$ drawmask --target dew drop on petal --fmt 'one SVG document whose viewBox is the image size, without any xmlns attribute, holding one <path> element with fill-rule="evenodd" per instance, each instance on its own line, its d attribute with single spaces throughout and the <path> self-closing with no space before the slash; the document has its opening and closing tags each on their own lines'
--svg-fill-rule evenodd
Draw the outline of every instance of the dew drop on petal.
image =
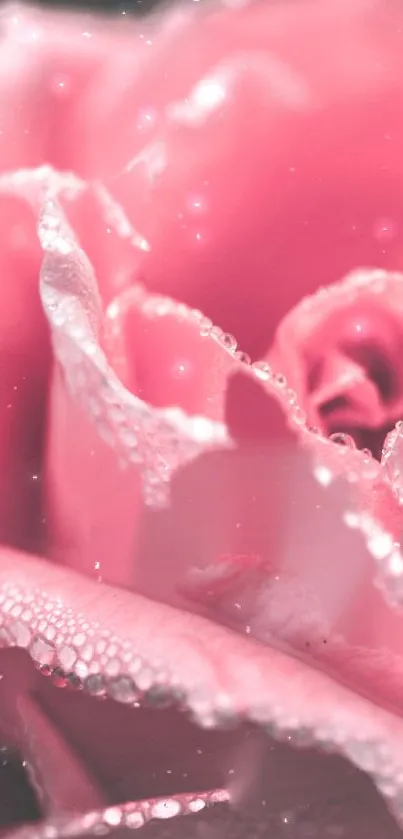
<svg viewBox="0 0 403 839">
<path fill-rule="evenodd" d="M 231 351 L 235 351 L 237 346 L 237 342 L 235 338 L 231 334 L 227 333 L 223 333 L 219 338 L 219 343 L 227 349 Z"/>
<path fill-rule="evenodd" d="M 132 829 L 136 829 L 142 827 L 145 821 L 144 816 L 139 810 L 134 810 L 131 812 L 127 812 L 125 816 L 125 822 L 127 826 Z"/>
<path fill-rule="evenodd" d="M 297 425 L 302 426 L 305 424 L 306 420 L 306 415 L 304 411 L 297 405 L 295 405 L 292 409 L 291 413 L 292 419 Z"/>
<path fill-rule="evenodd" d="M 283 389 L 286 387 L 287 383 L 286 377 L 282 374 L 280 373 L 276 375 L 275 380 L 275 384 L 278 388 Z"/>
<path fill-rule="evenodd" d="M 272 373 L 270 365 L 265 362 L 261 361 L 257 361 L 252 364 L 252 368 L 256 376 L 260 379 L 264 381 L 268 381 L 271 377 Z"/>
<path fill-rule="evenodd" d="M 32 642 L 30 646 L 30 652 L 33 659 L 40 664 L 46 665 L 50 665 L 53 661 L 55 653 L 53 647 L 40 637 L 36 637 Z"/>
<path fill-rule="evenodd" d="M 332 442 L 340 446 L 345 447 L 349 449 L 356 449 L 355 443 L 353 439 L 350 435 L 340 432 L 336 432 L 331 434 L 329 438 Z"/>
<path fill-rule="evenodd" d="M 245 364 L 249 365 L 251 364 L 251 360 L 250 356 L 246 353 L 240 350 L 239 350 L 235 352 L 235 358 L 239 361 Z"/>
<path fill-rule="evenodd" d="M 108 686 L 110 695 L 118 701 L 129 704 L 135 701 L 137 697 L 137 692 L 133 683 L 129 676 L 120 676 L 110 681 Z"/>
<path fill-rule="evenodd" d="M 162 799 L 154 803 L 152 807 L 152 817 L 160 819 L 166 819 L 171 818 L 179 814 L 181 810 L 181 806 L 179 802 L 175 799 L 171 798 Z"/>
</svg>

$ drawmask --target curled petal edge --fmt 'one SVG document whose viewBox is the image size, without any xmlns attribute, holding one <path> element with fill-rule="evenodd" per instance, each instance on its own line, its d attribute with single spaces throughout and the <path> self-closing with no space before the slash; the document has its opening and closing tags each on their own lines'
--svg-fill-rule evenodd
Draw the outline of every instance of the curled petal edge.
<svg viewBox="0 0 403 839">
<path fill-rule="evenodd" d="M 299 660 L 278 649 L 269 648 L 201 618 L 106 585 L 100 590 L 96 583 L 80 578 L 79 585 L 75 573 L 53 568 L 45 561 L 3 550 L 0 554 L 0 617 L 2 645 L 25 648 L 37 666 L 41 665 L 45 656 L 48 670 L 58 672 L 69 661 L 68 672 L 90 693 L 90 681 L 83 677 L 80 649 L 94 632 L 110 642 L 118 669 L 111 681 L 106 666 L 101 672 L 106 694 L 119 702 L 116 686 L 120 678 L 132 681 L 135 706 L 155 686 L 162 687 L 202 727 L 220 726 L 223 722 L 248 720 L 270 732 L 278 740 L 286 740 L 297 747 L 316 747 L 343 756 L 371 777 L 398 821 L 402 826 L 403 724 L 401 719 Z M 43 620 L 51 625 L 56 615 L 60 629 L 55 641 L 46 640 L 46 630 L 42 631 Z M 28 609 L 35 616 L 27 620 Z"/>
</svg>

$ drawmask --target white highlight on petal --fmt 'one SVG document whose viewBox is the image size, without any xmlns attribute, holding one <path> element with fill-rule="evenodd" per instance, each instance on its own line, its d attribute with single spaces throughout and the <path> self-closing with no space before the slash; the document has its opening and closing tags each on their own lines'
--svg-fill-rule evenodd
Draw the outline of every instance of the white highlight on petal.
<svg viewBox="0 0 403 839">
<path fill-rule="evenodd" d="M 256 78 L 256 84 L 264 87 L 263 93 L 269 100 L 276 99 L 293 109 L 304 109 L 312 103 L 312 95 L 305 79 L 292 67 L 277 56 L 271 53 L 255 51 L 251 53 L 244 51 L 231 56 L 214 67 L 204 78 L 197 82 L 184 99 L 170 104 L 166 110 L 167 118 L 182 124 L 194 127 L 198 127 L 204 124 L 208 118 L 222 107 L 238 81 L 251 75 Z"/>
<path fill-rule="evenodd" d="M 319 484 L 320 484 L 324 487 L 328 486 L 332 483 L 333 477 L 331 470 L 327 467 L 322 465 L 318 465 L 314 470 L 314 475 Z"/>
</svg>

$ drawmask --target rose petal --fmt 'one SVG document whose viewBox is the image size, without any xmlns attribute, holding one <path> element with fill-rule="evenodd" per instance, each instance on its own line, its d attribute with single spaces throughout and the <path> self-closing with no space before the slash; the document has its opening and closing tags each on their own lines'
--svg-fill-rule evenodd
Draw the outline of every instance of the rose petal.
<svg viewBox="0 0 403 839">
<path fill-rule="evenodd" d="M 278 328 L 274 344 L 269 354 L 272 365 L 283 372 L 296 391 L 299 400 L 306 410 L 311 423 L 318 426 L 328 433 L 345 429 L 356 429 L 356 434 L 365 441 L 365 430 L 378 431 L 382 439 L 382 430 L 394 424 L 403 410 L 403 373 L 400 360 L 401 316 L 403 297 L 403 275 L 375 270 L 358 270 L 340 282 L 304 300 L 284 318 Z"/>
<path fill-rule="evenodd" d="M 392 9 L 326 1 L 319 9 L 314 2 L 296 6 L 292 16 L 283 4 L 255 5 L 240 9 L 220 9 L 213 14 L 184 10 L 128 33 L 104 70 L 102 89 L 96 79 L 81 103 L 77 118 L 82 142 L 74 163 L 85 176 L 108 178 L 108 186 L 150 248 L 141 261 L 141 274 L 148 287 L 197 307 L 240 340 L 241 346 L 255 358 L 266 352 L 280 318 L 305 293 L 334 280 L 361 263 L 397 267 L 401 263 L 400 144 L 402 121 L 399 86 L 401 51 Z M 310 43 L 309 51 L 301 50 L 301 43 Z"/>
<path fill-rule="evenodd" d="M 169 299 L 147 294 L 143 288 L 134 286 L 112 301 L 105 314 L 103 343 L 109 360 L 122 382 L 130 391 L 156 407 L 178 406 L 191 415 L 204 415 L 212 420 L 223 421 L 225 417 L 225 404 L 228 377 L 234 374 L 240 367 L 235 360 L 236 342 L 232 337 L 213 327 L 200 312 L 175 303 Z"/>
<path fill-rule="evenodd" d="M 130 394 L 115 376 L 97 342 L 96 335 L 101 326 L 100 302 L 91 266 L 75 240 L 57 201 L 51 200 L 46 204 L 40 227 L 40 235 L 46 256 L 42 273 L 42 295 L 55 339 L 56 353 L 64 369 L 65 377 L 55 376 L 48 445 L 49 457 L 50 503 L 56 532 L 57 556 L 97 575 L 127 585 L 133 581 L 134 544 L 139 498 L 139 474 L 147 498 L 155 504 L 175 469 L 210 446 L 226 442 L 227 434 L 223 425 L 203 417 L 188 417 L 177 408 L 154 411 L 149 404 Z M 188 327 L 185 320 L 185 331 L 195 349 L 211 346 L 212 358 L 224 358 L 222 384 L 216 391 L 219 398 L 224 394 L 226 377 L 231 367 L 237 368 L 237 361 L 212 338 L 202 339 L 199 320 Z M 153 375 L 153 357 L 143 356 L 148 371 Z M 201 349 L 198 364 L 199 374 L 204 372 L 199 361 L 207 358 L 205 349 Z M 80 401 L 86 410 L 89 421 L 82 413 Z M 71 436 L 71 428 L 79 435 Z M 113 515 L 114 527 L 109 526 Z M 195 398 L 200 398 L 196 387 Z"/>
<path fill-rule="evenodd" d="M 139 479 L 132 465 L 138 463 L 143 480 L 157 480 L 152 461 L 159 457 L 164 470 L 161 476 L 165 482 L 179 466 L 222 441 L 230 446 L 230 438 L 222 422 L 226 419 L 234 439 L 252 441 L 252 446 L 269 437 L 272 444 L 288 434 L 278 404 L 268 399 L 257 380 L 253 381 L 253 371 L 236 358 L 235 347 L 228 349 L 228 337 L 211 327 L 200 314 L 135 289 L 123 298 L 110 303 L 104 322 L 104 342 L 112 362 L 134 392 L 149 399 L 146 403 L 132 397 L 115 378 L 95 340 L 98 302 L 90 265 L 78 249 L 56 203 L 51 201 L 45 210 L 40 230 L 46 255 L 42 277 L 43 300 L 53 329 L 65 376 L 55 373 L 48 443 L 48 469 L 50 517 L 54 543 L 52 553 L 60 559 L 104 579 L 141 587 L 153 580 L 153 595 L 163 591 L 164 599 L 176 598 L 175 590 L 183 575 L 183 562 L 188 563 L 186 550 L 173 551 L 177 568 L 166 591 L 168 566 L 165 559 L 155 575 L 155 562 L 160 559 L 158 550 L 152 564 L 143 563 L 148 582 L 142 582 L 143 570 L 138 567 L 136 540 L 139 510 Z M 215 518 L 218 527 L 223 510 L 232 532 L 246 497 L 252 493 L 258 459 L 254 455 L 250 469 L 244 452 L 235 470 L 248 467 L 251 475 L 243 490 L 237 477 L 232 504 L 224 491 L 231 479 L 231 462 L 220 457 L 225 472 L 217 471 L 216 491 L 222 485 L 222 505 L 216 505 Z M 193 414 L 204 412 L 203 421 L 195 415 L 170 426 L 170 417 L 176 418 L 178 411 L 160 414 L 148 404 L 171 399 L 172 389 L 174 401 Z M 203 564 L 232 549 L 238 555 L 236 530 L 219 545 L 211 527 L 211 545 L 204 557 Z M 193 486 L 189 497 L 198 497 L 201 502 L 214 473 L 214 460 L 210 459 L 208 469 L 197 490 L 197 472 L 191 479 Z M 263 538 L 255 515 L 248 525 L 248 536 L 241 534 L 241 542 Z M 192 373 L 174 390 L 178 366 L 178 352 Z M 173 533 L 182 531 L 169 516 Z M 186 423 L 195 436 L 186 440 Z M 247 553 L 255 564 L 255 553 L 249 545 Z M 179 505 L 173 516 L 186 515 Z M 76 399 L 82 402 L 89 420 L 83 413 Z M 161 540 L 164 530 L 158 526 L 157 538 Z M 161 361 L 155 356 L 161 346 Z M 68 259 L 74 268 L 69 274 Z"/>
<path fill-rule="evenodd" d="M 305 456 L 299 453 L 278 403 L 279 385 L 263 384 L 255 377 L 265 369 L 240 364 L 212 335 L 200 335 L 200 323 L 184 308 L 134 290 L 110 305 L 109 312 L 120 324 L 117 336 L 110 332 L 106 341 L 114 362 L 135 391 L 141 385 L 154 400 L 172 391 L 163 366 L 154 371 L 153 362 L 168 329 L 175 325 L 174 339 L 163 352 L 170 376 L 179 346 L 194 365 L 195 377 L 177 400 L 192 410 L 224 408 L 232 443 L 226 451 L 216 443 L 210 452 L 201 447 L 196 458 L 171 462 L 170 500 L 163 510 L 140 504 L 136 474 L 130 469 L 120 474 L 118 456 L 130 458 L 130 444 L 123 448 L 118 429 L 127 405 L 132 405 L 124 434 L 134 433 L 144 411 L 155 424 L 159 410 L 137 400 L 117 384 L 95 339 L 97 302 L 89 263 L 78 249 L 54 201 L 49 203 L 42 218 L 41 235 L 46 254 L 42 279 L 44 300 L 57 339 L 56 348 L 66 376 L 65 383 L 59 375 L 53 397 L 53 422 L 50 435 L 49 470 L 57 558 L 100 578 L 114 581 L 162 601 L 195 609 L 266 640 L 276 637 L 303 650 L 362 689 L 384 701 L 396 703 L 401 686 L 400 661 L 400 615 L 388 609 L 380 593 L 373 586 L 374 566 L 370 550 L 350 525 L 354 507 L 349 486 L 320 487 Z M 147 429 L 137 451 L 144 465 L 155 455 L 156 438 Z M 213 360 L 215 377 L 223 376 L 210 404 L 205 374 Z M 105 430 L 103 417 L 113 407 L 105 448 L 96 432 Z M 71 393 L 81 398 L 88 420 L 71 398 Z M 119 532 L 111 535 L 110 516 L 119 521 Z M 177 427 L 174 438 L 178 447 L 184 443 Z M 71 259 L 76 273 L 65 270 Z M 348 570 L 341 558 L 350 556 Z"/>
<path fill-rule="evenodd" d="M 1 611 L 5 627 L 9 626 L 9 611 L 17 601 L 29 607 L 34 602 L 49 622 L 56 608 L 61 632 L 69 639 L 78 630 L 85 635 L 93 626 L 113 642 L 121 673 L 129 672 L 134 661 L 140 661 L 139 681 L 143 666 L 151 670 L 153 681 L 163 670 L 168 680 L 173 678 L 175 687 L 183 690 L 186 703 L 201 719 L 231 711 L 243 715 L 260 724 L 271 724 L 279 735 L 286 733 L 292 742 L 298 743 L 299 734 L 346 756 L 372 776 L 398 815 L 401 769 L 401 720 L 298 661 L 280 652 L 257 644 L 194 616 L 147 601 L 138 596 L 83 580 L 78 585 L 75 575 L 56 568 L 50 572 L 48 564 L 2 551 L 0 562 Z M 55 642 L 57 653 L 63 654 L 59 642 Z M 119 656 L 126 650 L 125 665 Z"/>
</svg>

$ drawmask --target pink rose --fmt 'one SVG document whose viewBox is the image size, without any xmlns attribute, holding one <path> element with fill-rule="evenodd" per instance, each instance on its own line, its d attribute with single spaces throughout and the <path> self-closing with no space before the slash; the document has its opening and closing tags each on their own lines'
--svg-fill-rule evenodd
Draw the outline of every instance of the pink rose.
<svg viewBox="0 0 403 839">
<path fill-rule="evenodd" d="M 1 275 L 7 284 L 0 321 L 1 359 L 0 625 L 1 653 L 0 705 L 4 751 L 0 824 L 32 838 L 120 832 L 154 819 L 149 835 L 170 837 L 395 839 L 403 824 L 402 620 L 401 479 L 403 399 L 402 344 L 402 170 L 401 12 L 390 0 L 307 0 L 303 2 L 181 6 L 145 22 L 69 17 L 11 7 L 3 10 L 0 134 Z"/>
</svg>

